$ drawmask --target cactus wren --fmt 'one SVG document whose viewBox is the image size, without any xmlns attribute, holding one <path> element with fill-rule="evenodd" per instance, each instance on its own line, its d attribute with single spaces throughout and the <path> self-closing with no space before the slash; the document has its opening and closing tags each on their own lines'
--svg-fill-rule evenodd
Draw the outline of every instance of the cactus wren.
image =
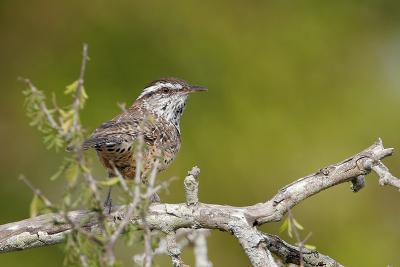
<svg viewBox="0 0 400 267">
<path fill-rule="evenodd" d="M 136 170 L 136 158 L 133 152 L 135 143 L 140 135 L 142 136 L 146 147 L 143 152 L 143 171 L 144 173 L 150 169 L 156 157 L 162 158 L 157 171 L 161 171 L 167 168 L 175 158 L 180 147 L 181 141 L 181 135 L 179 123 L 187 102 L 188 95 L 193 92 L 206 91 L 206 87 L 193 86 L 182 80 L 175 78 L 164 78 L 152 82 L 145 88 L 130 108 L 125 111 L 111 120 L 100 125 L 88 139 L 83 143 L 82 148 L 85 150 L 91 148 L 95 148 L 101 162 L 108 171 L 109 176 L 115 176 L 114 170 L 117 169 L 122 176 L 126 179 L 134 179 Z"/>
</svg>

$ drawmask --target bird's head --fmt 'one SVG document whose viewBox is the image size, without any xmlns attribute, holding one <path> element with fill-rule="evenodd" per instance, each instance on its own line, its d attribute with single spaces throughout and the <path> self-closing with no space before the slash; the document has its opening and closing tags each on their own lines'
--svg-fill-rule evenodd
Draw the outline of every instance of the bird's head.
<svg viewBox="0 0 400 267">
<path fill-rule="evenodd" d="M 170 121 L 179 129 L 179 124 L 180 118 L 185 108 L 187 100 L 189 94 L 196 92 L 208 91 L 205 87 L 189 85 L 186 81 L 175 78 L 163 78 L 161 79 L 151 82 L 147 87 L 146 86 L 136 101 L 140 101 L 145 108 Z"/>
</svg>

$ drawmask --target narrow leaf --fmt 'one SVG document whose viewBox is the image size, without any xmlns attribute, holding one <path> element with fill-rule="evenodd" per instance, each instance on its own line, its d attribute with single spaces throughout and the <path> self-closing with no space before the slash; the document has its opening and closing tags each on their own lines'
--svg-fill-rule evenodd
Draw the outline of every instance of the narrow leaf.
<svg viewBox="0 0 400 267">
<path fill-rule="evenodd" d="M 79 169 L 77 164 L 73 162 L 71 162 L 71 163 L 66 170 L 65 175 L 65 177 L 69 185 L 69 186 L 73 187 L 76 184 L 78 176 L 79 176 Z"/>
<path fill-rule="evenodd" d="M 62 127 L 64 133 L 68 133 L 72 126 L 73 122 L 73 120 L 71 119 L 67 119 L 67 120 L 63 122 Z"/>
<path fill-rule="evenodd" d="M 60 177 L 63 171 L 63 170 L 61 167 L 57 172 L 50 177 L 50 180 L 53 181 Z"/>
<path fill-rule="evenodd" d="M 90 173 L 91 171 L 87 166 L 83 165 L 80 166 L 82 171 L 86 173 Z"/>
<path fill-rule="evenodd" d="M 288 219 L 285 219 L 285 220 L 282 224 L 279 229 L 280 234 L 281 233 L 286 231 L 288 227 Z"/>
<path fill-rule="evenodd" d="M 287 231 L 290 238 L 293 238 L 292 229 L 292 224 L 290 219 L 288 219 L 288 227 Z"/>
<path fill-rule="evenodd" d="M 65 92 L 64 90 L 64 94 L 68 95 L 71 94 L 75 93 L 77 89 L 78 83 L 78 81 L 74 81 L 73 83 L 67 86 L 66 87 Z"/>
<path fill-rule="evenodd" d="M 80 106 L 81 110 L 83 108 L 85 104 L 87 99 L 88 99 L 88 96 L 84 87 L 83 85 L 81 88 L 80 102 Z"/>
<path fill-rule="evenodd" d="M 304 247 L 310 250 L 316 250 L 316 246 L 308 244 L 305 244 Z"/>
<path fill-rule="evenodd" d="M 118 177 L 114 177 L 103 181 L 101 181 L 99 183 L 104 186 L 112 186 L 118 183 L 119 182 L 119 178 Z"/>
<path fill-rule="evenodd" d="M 297 220 L 293 218 L 293 223 L 296 228 L 300 230 L 303 230 L 304 228 Z"/>
<path fill-rule="evenodd" d="M 36 217 L 39 213 L 40 210 L 44 207 L 44 203 L 43 202 L 38 195 L 35 194 L 31 202 L 30 207 L 30 216 L 32 217 Z"/>
</svg>

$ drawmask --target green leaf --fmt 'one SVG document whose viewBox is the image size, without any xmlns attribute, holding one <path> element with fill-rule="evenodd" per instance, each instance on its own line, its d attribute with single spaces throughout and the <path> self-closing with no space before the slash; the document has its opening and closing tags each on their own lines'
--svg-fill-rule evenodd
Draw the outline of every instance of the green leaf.
<svg viewBox="0 0 400 267">
<path fill-rule="evenodd" d="M 129 224 L 127 227 L 125 238 L 126 238 L 125 241 L 127 246 L 131 246 L 140 242 L 140 232 L 138 232 L 139 228 L 137 225 Z"/>
<path fill-rule="evenodd" d="M 88 100 L 88 94 L 87 96 L 86 90 L 84 86 L 82 86 L 81 89 L 81 95 L 82 99 L 86 100 L 87 98 Z"/>
<path fill-rule="evenodd" d="M 99 182 L 99 183 L 104 186 L 112 186 L 118 183 L 119 183 L 119 179 L 121 178 L 115 177 L 102 181 Z"/>
<path fill-rule="evenodd" d="M 75 93 L 77 89 L 78 85 L 78 81 L 74 81 L 73 83 L 67 86 L 66 87 L 65 92 L 64 90 L 64 94 L 68 95 L 71 94 Z"/>
<path fill-rule="evenodd" d="M 65 111 L 61 109 L 58 110 L 62 118 L 67 119 L 72 118 L 75 111 L 72 109 L 68 111 Z"/>
<path fill-rule="evenodd" d="M 151 241 L 151 245 L 153 249 L 157 249 L 155 248 L 159 247 L 160 240 L 156 238 L 153 238 Z"/>
<path fill-rule="evenodd" d="M 41 198 L 39 196 L 35 194 L 31 202 L 30 207 L 30 216 L 32 217 L 36 217 L 39 213 L 39 212 L 45 205 Z"/>
<path fill-rule="evenodd" d="M 304 247 L 310 250 L 316 250 L 316 246 L 308 244 L 305 244 Z"/>
<path fill-rule="evenodd" d="M 280 227 L 279 230 L 280 233 L 285 232 L 288 228 L 289 221 L 287 217 Z"/>
<path fill-rule="evenodd" d="M 63 200 L 65 205 L 68 207 L 71 205 L 71 197 L 70 193 L 68 193 L 64 196 Z"/>
<path fill-rule="evenodd" d="M 54 147 L 56 150 L 57 151 L 64 146 L 64 142 L 63 139 L 54 132 L 50 132 L 48 135 L 44 136 L 44 139 L 43 139 L 47 149 L 50 149 Z"/>
<path fill-rule="evenodd" d="M 85 89 L 83 85 L 82 84 L 81 90 L 80 97 L 79 101 L 80 99 L 80 107 L 81 109 L 84 108 L 84 104 L 85 106 L 86 101 L 88 98 L 88 96 Z"/>
<path fill-rule="evenodd" d="M 288 225 L 287 232 L 290 238 L 293 238 L 292 229 L 292 224 L 289 218 L 288 219 Z"/>
<path fill-rule="evenodd" d="M 50 177 L 50 180 L 53 181 L 59 178 L 63 172 L 63 170 L 61 167 L 57 172 Z"/>
<path fill-rule="evenodd" d="M 67 158 L 64 158 L 64 160 L 56 173 L 51 176 L 50 179 L 51 180 L 53 181 L 57 179 L 63 174 L 64 174 L 64 173 L 70 164 L 71 162 L 71 160 Z"/>
<path fill-rule="evenodd" d="M 72 119 L 68 119 L 63 122 L 61 126 L 62 128 L 64 133 L 68 133 L 70 130 L 73 124 L 73 119 L 71 118 Z"/>
<path fill-rule="evenodd" d="M 90 173 L 91 171 L 87 166 L 83 165 L 80 166 L 82 171 L 86 173 Z"/>
<path fill-rule="evenodd" d="M 33 127 L 42 125 L 43 124 L 44 114 L 38 112 L 34 114 L 32 114 L 31 119 L 32 119 L 30 123 L 28 124 Z"/>
<path fill-rule="evenodd" d="M 79 169 L 78 165 L 74 162 L 71 162 L 67 168 L 65 172 L 65 177 L 67 181 L 69 186 L 72 187 L 75 185 L 76 185 L 77 179 L 79 175 Z"/>
<path fill-rule="evenodd" d="M 300 230 L 304 230 L 304 228 L 297 220 L 293 218 L 293 223 L 296 228 Z"/>
</svg>

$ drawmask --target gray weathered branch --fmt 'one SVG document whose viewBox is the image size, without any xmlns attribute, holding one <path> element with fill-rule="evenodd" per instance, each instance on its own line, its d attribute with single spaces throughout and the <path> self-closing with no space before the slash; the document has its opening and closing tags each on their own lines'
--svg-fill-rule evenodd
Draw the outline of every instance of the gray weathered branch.
<svg viewBox="0 0 400 267">
<path fill-rule="evenodd" d="M 338 267 L 343 266 L 331 258 L 322 254 L 315 250 L 310 250 L 303 247 L 300 255 L 299 251 L 299 247 L 294 246 L 287 243 L 281 239 L 277 236 L 269 234 L 262 234 L 267 247 L 272 253 L 276 255 L 281 259 L 283 263 L 292 263 L 300 265 L 300 258 L 302 257 L 305 266 L 325 266 Z"/>
<path fill-rule="evenodd" d="M 302 201 L 318 193 L 331 187 L 342 183 L 351 181 L 356 178 L 367 175 L 373 170 L 380 176 L 379 184 L 384 185 L 390 185 L 400 189 L 400 183 L 399 179 L 391 175 L 387 167 L 383 164 L 381 160 L 386 157 L 392 155 L 394 148 L 385 149 L 380 138 L 376 143 L 357 154 L 341 162 L 323 168 L 311 175 L 301 178 L 281 189 L 272 199 L 260 204 L 253 205 L 247 208 L 248 214 L 251 220 L 254 220 L 255 224 L 261 224 L 272 221 L 278 221 L 293 207 Z"/>
<path fill-rule="evenodd" d="M 197 182 L 198 171 L 192 171 L 185 182 L 187 193 L 187 203 L 173 204 L 165 204 L 155 203 L 150 206 L 145 219 L 146 227 L 168 233 L 172 233 L 179 229 L 185 228 L 196 229 L 217 229 L 231 233 L 237 238 L 254 266 L 276 266 L 270 252 L 281 258 L 284 262 L 298 264 L 302 255 L 305 266 L 342 266 L 334 260 L 315 251 L 311 251 L 303 248 L 301 255 L 299 248 L 290 245 L 275 236 L 264 234 L 257 230 L 256 226 L 273 221 L 279 221 L 289 210 L 302 201 L 315 194 L 338 184 L 351 181 L 358 177 L 367 175 L 373 170 L 378 174 L 380 183 L 400 188 L 400 181 L 393 176 L 380 160 L 392 154 L 393 149 L 384 149 L 381 139 L 371 146 L 357 154 L 345 160 L 322 169 L 313 174 L 300 179 L 284 187 L 271 199 L 265 202 L 245 207 L 238 207 L 200 203 L 192 193 L 197 189 L 190 187 Z M 33 218 L 0 226 L 0 252 L 5 252 L 49 245 L 62 242 L 67 234 L 72 228 L 70 224 L 66 222 L 64 216 L 59 214 L 47 214 Z M 97 230 L 98 214 L 94 212 L 84 211 L 73 211 L 68 214 L 68 218 L 74 223 L 81 225 L 88 231 Z M 139 217 L 125 218 L 127 209 L 125 205 L 113 209 L 108 219 L 113 223 L 118 224 L 128 219 L 131 224 L 143 225 L 143 219 Z"/>
</svg>

